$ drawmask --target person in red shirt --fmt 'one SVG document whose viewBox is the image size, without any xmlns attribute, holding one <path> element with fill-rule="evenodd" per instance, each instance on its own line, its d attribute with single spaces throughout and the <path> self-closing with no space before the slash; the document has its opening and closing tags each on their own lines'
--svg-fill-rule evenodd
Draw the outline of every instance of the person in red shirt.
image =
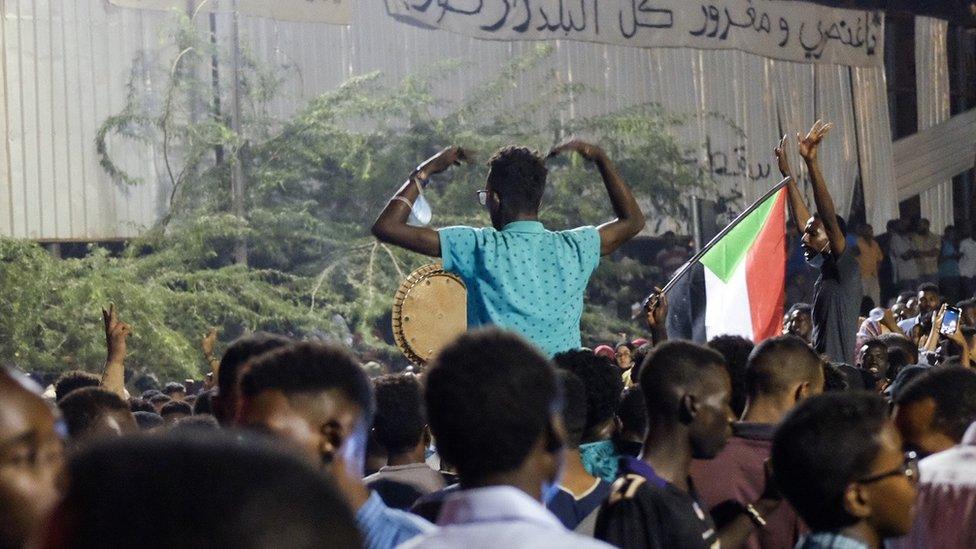
<svg viewBox="0 0 976 549">
<path fill-rule="evenodd" d="M 733 435 L 723 450 L 712 460 L 695 460 L 692 465 L 691 475 L 702 499 L 721 529 L 724 516 L 733 515 L 746 503 L 758 500 L 766 486 L 765 462 L 770 455 L 774 430 L 785 415 L 804 399 L 821 393 L 825 384 L 821 361 L 808 345 L 796 336 L 786 335 L 766 340 L 758 345 L 750 355 L 746 370 L 747 403 L 741 420 L 733 424 Z M 804 528 L 794 510 L 786 503 L 766 515 L 767 527 L 755 531 L 743 546 L 750 549 L 792 547 L 796 544 Z"/>
</svg>

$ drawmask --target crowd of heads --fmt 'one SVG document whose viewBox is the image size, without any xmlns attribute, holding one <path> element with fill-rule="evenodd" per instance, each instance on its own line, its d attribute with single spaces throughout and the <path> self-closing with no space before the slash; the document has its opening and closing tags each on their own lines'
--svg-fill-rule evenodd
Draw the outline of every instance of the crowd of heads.
<svg viewBox="0 0 976 549">
<path fill-rule="evenodd" d="M 968 346 L 943 334 L 930 341 L 915 327 L 903 334 L 891 331 L 859 340 L 856 364 L 834 364 L 810 348 L 810 307 L 797 304 L 784 314 L 783 335 L 758 343 L 736 336 L 718 336 L 704 345 L 679 340 L 654 343 L 641 340 L 567 351 L 548 359 L 521 337 L 496 328 L 468 332 L 443 349 L 425 369 L 371 377 L 350 350 L 332 343 L 300 342 L 267 333 L 250 334 L 228 344 L 212 384 L 169 382 L 125 398 L 103 386 L 101 376 L 80 371 L 65 372 L 45 391 L 14 370 L 0 374 L 0 503 L 0 547 L 20 547 L 28 540 L 49 547 L 87 547 L 109 538 L 119 547 L 137 545 L 149 535 L 161 545 L 192 537 L 203 546 L 357 547 L 371 537 L 355 515 L 376 491 L 390 508 L 410 510 L 434 520 L 449 491 L 496 485 L 514 486 L 543 502 L 572 475 L 611 481 L 619 475 L 618 458 L 647 456 L 666 448 L 701 463 L 718 462 L 740 424 L 767 423 L 776 427 L 769 451 L 771 467 L 767 480 L 813 532 L 865 527 L 881 538 L 903 535 L 912 528 L 919 459 L 953 449 L 976 419 L 976 371 L 961 364 L 959 354 L 976 350 L 974 310 L 964 309 L 958 324 Z M 940 288 L 926 284 L 898 298 L 900 320 L 937 315 L 943 306 Z M 368 476 L 396 466 L 427 467 L 439 489 Z"/>
</svg>

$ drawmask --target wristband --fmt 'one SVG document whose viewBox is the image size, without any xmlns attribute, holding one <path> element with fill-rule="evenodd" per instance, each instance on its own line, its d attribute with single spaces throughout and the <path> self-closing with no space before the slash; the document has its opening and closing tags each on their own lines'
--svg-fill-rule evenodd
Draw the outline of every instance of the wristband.
<svg viewBox="0 0 976 549">
<path fill-rule="evenodd" d="M 767 522 L 765 519 L 754 506 L 753 504 L 748 504 L 744 506 L 745 512 L 753 523 L 758 527 L 762 529 L 766 528 Z"/>
</svg>

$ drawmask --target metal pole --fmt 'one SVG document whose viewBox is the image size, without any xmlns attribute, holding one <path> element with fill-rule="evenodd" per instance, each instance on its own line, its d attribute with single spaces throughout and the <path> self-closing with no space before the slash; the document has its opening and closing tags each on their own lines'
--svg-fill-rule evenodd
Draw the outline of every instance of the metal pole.
<svg viewBox="0 0 976 549">
<path fill-rule="evenodd" d="M 233 77 L 231 125 L 239 140 L 243 138 L 241 127 L 241 116 L 240 49 L 239 20 L 240 13 L 239 0 L 233 0 L 232 27 L 232 73 Z M 238 147 L 231 171 L 231 182 L 234 214 L 242 220 L 245 220 L 245 186 L 244 173 L 242 167 L 242 148 Z M 235 263 L 247 265 L 247 244 L 242 238 L 235 246 L 234 253 Z"/>
<path fill-rule="evenodd" d="M 692 234 L 695 246 L 695 250 L 700 250 L 702 246 L 701 207 L 701 200 L 696 196 L 691 196 L 691 203 L 692 225 Z"/>
<path fill-rule="evenodd" d="M 221 118 L 220 78 L 219 63 L 217 49 L 218 40 L 217 29 L 217 21 L 218 1 L 214 0 L 214 7 L 208 15 L 210 34 L 210 42 L 213 48 L 213 52 L 211 58 L 211 82 L 213 98 L 212 107 L 212 115 L 215 121 L 220 122 Z M 221 165 L 224 161 L 224 151 L 222 145 L 218 144 L 214 147 L 216 165 Z"/>
</svg>

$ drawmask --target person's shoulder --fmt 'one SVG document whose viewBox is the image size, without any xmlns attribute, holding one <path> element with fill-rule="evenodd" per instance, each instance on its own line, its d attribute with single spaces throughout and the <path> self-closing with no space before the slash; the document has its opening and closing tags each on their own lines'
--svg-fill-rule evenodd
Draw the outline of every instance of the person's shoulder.
<svg viewBox="0 0 976 549">
<path fill-rule="evenodd" d="M 422 518 L 409 512 L 384 506 L 383 512 L 384 520 L 390 524 L 394 524 L 402 531 L 409 536 L 425 534 L 437 531 L 437 527 L 433 524 Z"/>
<path fill-rule="evenodd" d="M 439 234 L 454 237 L 473 236 L 477 236 L 485 234 L 489 232 L 497 232 L 493 227 L 476 227 L 460 225 L 448 226 L 437 229 Z"/>
<path fill-rule="evenodd" d="M 624 474 L 612 483 L 606 502 L 607 508 L 619 505 L 626 505 L 630 503 L 635 503 L 641 500 L 653 499 L 661 491 L 649 483 L 645 477 L 635 474 Z"/>
<path fill-rule="evenodd" d="M 553 235 L 564 238 L 574 240 L 599 239 L 599 233 L 597 228 L 593 226 L 582 226 L 574 228 L 555 231 L 548 231 Z"/>
</svg>

